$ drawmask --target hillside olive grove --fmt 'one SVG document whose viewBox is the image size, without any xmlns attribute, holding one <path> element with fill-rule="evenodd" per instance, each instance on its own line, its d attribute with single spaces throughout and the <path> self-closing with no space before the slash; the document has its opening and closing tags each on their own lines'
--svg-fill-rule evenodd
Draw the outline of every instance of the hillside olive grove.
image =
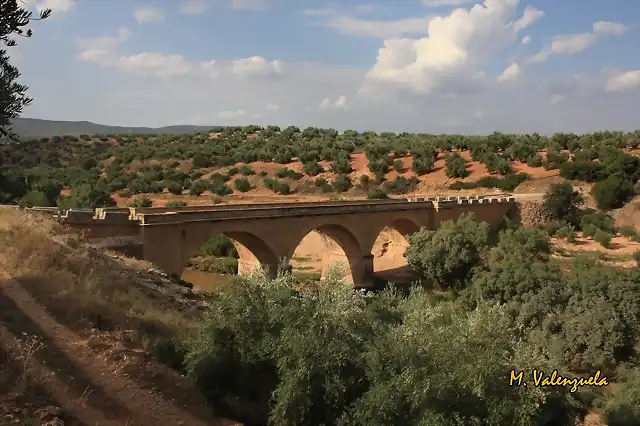
<svg viewBox="0 0 640 426">
<path fill-rule="evenodd" d="M 221 197 L 235 191 L 245 192 L 261 186 L 281 195 L 297 193 L 342 193 L 356 188 L 374 198 L 411 192 L 433 172 L 436 158 L 446 158 L 446 175 L 456 180 L 468 177 L 467 161 L 459 152 L 468 151 L 472 159 L 486 165 L 491 175 L 475 181 L 457 181 L 449 187 L 453 190 L 487 187 L 510 191 L 529 178 L 525 173 L 513 173 L 513 163 L 517 161 L 549 170 L 558 168 L 561 176 L 570 180 L 594 183 L 593 194 L 601 209 L 621 208 L 632 196 L 640 175 L 640 157 L 629 153 L 640 145 L 640 131 L 629 133 L 607 131 L 582 135 L 559 133 L 552 136 L 503 134 L 496 132 L 488 136 L 439 135 L 399 133 L 384 133 L 347 131 L 340 133 L 333 129 L 246 126 L 215 128 L 209 132 L 179 135 L 100 135 L 60 136 L 0 145 L 0 202 L 69 207 L 91 207 L 113 205 L 112 194 L 126 196 L 164 192 L 201 196 L 206 190 Z M 365 152 L 371 176 L 351 177 L 350 156 L 356 152 Z M 392 170 L 403 173 L 403 164 L 397 159 L 412 156 L 412 177 L 399 176 L 385 181 L 385 174 Z M 250 165 L 256 161 L 277 163 L 282 166 L 275 173 L 257 172 Z M 300 173 L 286 166 L 298 160 L 303 164 Z M 60 196 L 61 188 L 70 188 L 70 195 Z"/>
</svg>

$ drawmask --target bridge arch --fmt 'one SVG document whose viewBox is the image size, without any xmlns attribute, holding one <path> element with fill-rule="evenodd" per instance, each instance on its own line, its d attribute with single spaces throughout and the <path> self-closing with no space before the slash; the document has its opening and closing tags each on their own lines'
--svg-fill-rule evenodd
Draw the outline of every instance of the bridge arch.
<svg viewBox="0 0 640 426">
<path fill-rule="evenodd" d="M 408 279 L 411 278 L 404 252 L 409 248 L 408 236 L 419 231 L 421 226 L 412 219 L 404 217 L 400 217 L 392 220 L 379 229 L 372 249 L 373 257 L 373 268 L 376 275 L 392 281 Z"/>
<path fill-rule="evenodd" d="M 326 279 L 332 267 L 341 267 L 344 274 L 342 278 L 347 283 L 358 284 L 362 281 L 366 273 L 363 269 L 362 261 L 363 253 L 360 243 L 353 233 L 343 226 L 336 224 L 323 224 L 313 228 L 301 237 L 293 249 L 291 259 L 292 266 L 300 270 L 309 269 L 319 273 L 322 280 Z"/>
<path fill-rule="evenodd" d="M 182 231 L 181 259 L 183 267 L 194 255 L 198 254 L 205 243 L 217 235 L 223 235 L 229 238 L 233 244 L 238 254 L 238 275 L 247 275 L 257 268 L 263 268 L 269 277 L 276 277 L 278 266 L 278 259 L 273 251 L 265 241 L 259 237 L 249 232 L 237 231 L 232 231 L 214 232 L 213 230 L 209 232 L 201 232 L 190 234 Z"/>
</svg>

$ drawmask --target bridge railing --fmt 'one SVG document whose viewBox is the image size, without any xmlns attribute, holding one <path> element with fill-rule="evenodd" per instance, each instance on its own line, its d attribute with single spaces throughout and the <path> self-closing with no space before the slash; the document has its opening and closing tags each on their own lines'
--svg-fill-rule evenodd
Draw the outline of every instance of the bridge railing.
<svg viewBox="0 0 640 426">
<path fill-rule="evenodd" d="M 270 206 L 255 206 L 251 209 L 241 208 L 216 211 L 176 211 L 164 213 L 142 213 L 136 214 L 135 219 L 140 221 L 142 225 L 195 221 L 245 219 L 252 219 L 289 216 L 311 216 L 329 214 L 352 214 L 366 212 L 375 212 L 401 210 L 413 210 L 417 208 L 416 204 L 423 204 L 422 208 L 429 209 L 433 208 L 433 204 L 429 202 L 416 202 L 410 203 L 405 200 L 399 202 L 389 203 L 385 202 L 359 203 L 337 205 L 332 204 L 308 206 L 304 205 L 299 205 L 275 208 Z"/>
<path fill-rule="evenodd" d="M 56 207 L 37 207 L 24 210 L 48 213 L 62 221 L 72 223 L 99 223 L 103 225 L 129 225 L 163 223 L 173 223 L 183 221 L 191 221 L 260 218 L 284 216 L 297 216 L 331 214 L 343 214 L 378 211 L 403 210 L 410 210 L 418 208 L 433 209 L 450 208 L 461 204 L 510 203 L 516 202 L 516 197 L 509 195 L 474 195 L 476 196 L 420 197 L 412 197 L 381 200 L 353 200 L 314 202 L 300 202 L 211 205 L 169 208 L 110 208 L 62 210 Z"/>
</svg>

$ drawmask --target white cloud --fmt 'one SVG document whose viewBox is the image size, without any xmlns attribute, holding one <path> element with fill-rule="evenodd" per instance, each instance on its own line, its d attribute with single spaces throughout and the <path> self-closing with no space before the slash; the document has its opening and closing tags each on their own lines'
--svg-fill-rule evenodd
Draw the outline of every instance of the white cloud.
<svg viewBox="0 0 640 426">
<path fill-rule="evenodd" d="M 261 56 L 254 56 L 252 57 L 233 61 L 231 70 L 234 75 L 241 76 L 262 76 L 266 77 L 271 76 L 283 74 L 283 66 L 281 61 L 277 60 L 269 61 Z"/>
<path fill-rule="evenodd" d="M 129 29 L 122 27 L 118 29 L 115 37 L 78 38 L 76 41 L 82 49 L 79 58 L 86 61 L 101 62 L 108 61 L 111 57 L 114 50 L 122 43 L 131 38 L 132 33 Z"/>
<path fill-rule="evenodd" d="M 323 110 L 333 109 L 337 109 L 348 110 L 350 107 L 347 102 L 347 98 L 345 95 L 341 95 L 333 102 L 328 98 L 324 98 L 322 102 L 318 105 L 318 109 Z"/>
<path fill-rule="evenodd" d="M 640 70 L 634 70 L 632 71 L 628 71 L 610 78 L 608 80 L 606 83 L 605 90 L 608 92 L 624 92 L 636 89 L 640 89 Z"/>
<path fill-rule="evenodd" d="M 478 1 L 474 0 L 422 0 L 421 3 L 429 7 L 452 6 L 458 6 L 473 3 Z"/>
<path fill-rule="evenodd" d="M 521 40 L 521 44 L 526 45 L 530 43 L 532 39 L 532 37 L 528 35 L 525 35 Z"/>
<path fill-rule="evenodd" d="M 234 111 L 221 111 L 217 114 L 217 118 L 222 119 L 230 119 L 245 116 L 245 110 L 241 109 Z"/>
<path fill-rule="evenodd" d="M 574 54 L 582 52 L 594 45 L 600 38 L 613 35 L 620 35 L 627 31 L 627 27 L 620 23 L 604 21 L 597 21 L 592 26 L 592 32 L 588 32 L 575 34 L 561 35 L 553 37 L 551 45 L 545 47 L 540 51 L 528 59 L 528 62 L 533 63 L 544 62 L 547 58 L 553 54 Z"/>
<path fill-rule="evenodd" d="M 550 101 L 552 105 L 556 105 L 561 103 L 565 101 L 567 97 L 564 95 L 558 94 L 556 94 L 551 97 L 551 101 Z"/>
<path fill-rule="evenodd" d="M 138 23 L 144 23 L 157 22 L 164 21 L 165 15 L 163 11 L 151 5 L 142 5 L 135 8 L 133 13 L 135 18 Z"/>
<path fill-rule="evenodd" d="M 78 56 L 81 60 L 98 63 L 102 65 L 116 67 L 125 72 L 140 75 L 151 75 L 166 78 L 166 77 L 191 75 L 212 78 L 216 78 L 222 73 L 229 73 L 240 78 L 267 78 L 280 76 L 284 73 L 282 61 L 276 60 L 270 61 L 262 57 L 258 56 L 230 61 L 189 61 L 180 55 L 158 52 L 142 52 L 130 55 L 123 55 L 119 53 L 119 46 L 133 35 L 127 28 L 120 28 L 115 37 L 101 37 L 80 39 L 76 40 L 82 50 Z"/>
<path fill-rule="evenodd" d="M 188 15 L 196 15 L 204 13 L 210 5 L 210 0 L 182 0 L 180 7 L 180 13 Z"/>
<path fill-rule="evenodd" d="M 331 9 L 324 9 L 306 8 L 301 11 L 302 15 L 313 16 L 324 16 L 333 14 L 335 12 Z"/>
<path fill-rule="evenodd" d="M 193 65 L 187 61 L 180 55 L 173 55 L 161 53 L 149 52 L 145 52 L 127 56 L 122 56 L 118 58 L 118 65 L 122 70 L 143 75 L 154 75 L 160 77 L 180 76 L 189 74 L 193 69 Z"/>
<path fill-rule="evenodd" d="M 267 4 L 267 0 L 232 0 L 231 5 L 233 9 L 244 10 L 255 10 L 253 11 L 261 10 L 265 8 Z"/>
<path fill-rule="evenodd" d="M 73 8 L 75 4 L 74 0 L 20 0 L 20 6 L 24 7 L 27 10 L 31 10 L 35 9 L 38 14 L 46 9 L 51 9 L 52 13 L 49 19 L 55 19 L 60 16 L 60 13 L 68 12 Z"/>
<path fill-rule="evenodd" d="M 625 33 L 628 29 L 624 24 L 614 22 L 604 21 L 598 21 L 593 24 L 593 32 L 598 34 L 615 35 L 621 35 Z"/>
<path fill-rule="evenodd" d="M 72 0 L 43 0 L 36 2 L 36 11 L 40 12 L 45 9 L 52 9 L 52 17 L 54 16 L 54 12 L 67 12 L 73 7 L 74 3 Z"/>
<path fill-rule="evenodd" d="M 362 94 L 377 93 L 380 85 L 393 85 L 397 88 L 423 94 L 438 90 L 446 92 L 461 90 L 471 90 L 472 86 L 481 82 L 483 78 L 477 76 L 479 66 L 483 65 L 493 54 L 516 41 L 519 31 L 527 27 L 542 17 L 542 13 L 533 8 L 527 8 L 521 18 L 515 19 L 519 0 L 486 0 L 483 5 L 476 5 L 469 9 L 455 9 L 449 16 L 433 18 L 428 25 L 428 36 L 420 39 L 385 39 L 383 48 L 379 49 L 376 63 L 367 74 L 367 81 L 362 90 Z"/>
<path fill-rule="evenodd" d="M 336 29 L 344 34 L 383 38 L 391 38 L 414 34 L 426 34 L 430 20 L 434 17 L 432 15 L 416 18 L 407 18 L 403 19 L 386 21 L 380 20 L 371 20 L 355 18 L 344 14 L 338 14 L 328 10 L 306 10 L 305 14 L 314 16 L 325 15 L 330 15 L 328 18 L 314 23 L 314 25 L 324 26 Z"/>
<path fill-rule="evenodd" d="M 266 105 L 266 110 L 269 111 L 276 111 L 280 109 L 280 106 L 277 104 L 270 103 Z"/>
<path fill-rule="evenodd" d="M 499 81 L 510 81 L 517 80 L 521 74 L 521 70 L 518 64 L 516 63 L 512 63 L 507 67 L 501 75 L 497 77 L 498 82 Z"/>
</svg>

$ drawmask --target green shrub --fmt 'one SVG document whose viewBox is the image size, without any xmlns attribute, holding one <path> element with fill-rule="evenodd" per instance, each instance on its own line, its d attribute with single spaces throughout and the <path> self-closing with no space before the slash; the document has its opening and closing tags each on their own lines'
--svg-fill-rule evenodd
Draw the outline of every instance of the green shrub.
<svg viewBox="0 0 640 426">
<path fill-rule="evenodd" d="M 265 188 L 273 190 L 274 186 L 277 181 L 275 179 L 271 178 L 266 178 L 264 179 L 263 180 L 263 184 Z"/>
<path fill-rule="evenodd" d="M 640 249 L 636 251 L 635 251 L 633 256 L 639 268 L 640 266 Z"/>
<path fill-rule="evenodd" d="M 622 207 L 625 204 L 632 198 L 634 192 L 632 184 L 626 179 L 619 175 L 611 175 L 606 180 L 596 183 L 592 189 L 592 194 L 599 208 L 603 210 L 608 210 Z"/>
<path fill-rule="evenodd" d="M 555 235 L 558 238 L 563 238 L 572 243 L 576 241 L 577 235 L 573 226 L 568 224 L 558 229 L 558 230 Z"/>
<path fill-rule="evenodd" d="M 607 395 L 604 411 L 607 426 L 634 426 L 640 424 L 640 368 L 636 367 L 632 368 L 627 367 L 622 369 L 618 373 L 620 383 Z"/>
<path fill-rule="evenodd" d="M 469 172 L 467 169 L 467 162 L 460 154 L 456 152 L 455 154 L 449 155 L 445 157 L 446 171 L 446 176 L 450 178 L 464 178 L 468 176 Z"/>
<path fill-rule="evenodd" d="M 236 189 L 241 192 L 247 192 L 251 190 L 252 188 L 250 182 L 245 178 L 239 178 L 235 180 L 234 184 Z"/>
<path fill-rule="evenodd" d="M 238 259 L 235 257 L 208 257 L 200 259 L 198 266 L 198 270 L 210 273 L 226 275 L 234 275 L 238 273 Z"/>
<path fill-rule="evenodd" d="M 452 190 L 457 190 L 474 189 L 478 187 L 478 184 L 475 182 L 468 182 L 458 181 L 449 185 L 448 188 Z"/>
<path fill-rule="evenodd" d="M 541 167 L 543 163 L 543 159 L 542 158 L 539 154 L 535 154 L 527 159 L 526 164 L 531 167 Z"/>
<path fill-rule="evenodd" d="M 55 206 L 55 203 L 47 197 L 45 193 L 41 191 L 28 191 L 20 200 L 19 204 L 21 208 L 30 207 L 50 207 Z"/>
<path fill-rule="evenodd" d="M 303 165 L 303 172 L 308 175 L 311 176 L 316 176 L 321 173 L 325 172 L 324 168 L 317 162 L 315 161 L 311 161 L 306 163 Z"/>
<path fill-rule="evenodd" d="M 192 159 L 192 163 L 194 167 L 203 168 L 205 168 L 211 166 L 211 160 L 203 155 L 203 154 L 198 152 L 194 155 Z"/>
<path fill-rule="evenodd" d="M 152 359 L 173 369 L 182 373 L 186 373 L 185 368 L 185 352 L 182 348 L 178 346 L 174 340 L 163 338 L 153 341 L 149 346 L 148 351 Z"/>
<path fill-rule="evenodd" d="M 239 168 L 235 167 L 231 167 L 227 172 L 227 176 L 231 178 L 232 177 L 239 173 Z"/>
<path fill-rule="evenodd" d="M 347 174 L 352 172 L 352 168 L 350 164 L 350 161 L 348 157 L 341 156 L 331 163 L 330 169 L 332 173 L 341 174 Z"/>
<path fill-rule="evenodd" d="M 187 203 L 182 201 L 171 201 L 166 204 L 166 207 L 186 207 L 187 205 Z"/>
<path fill-rule="evenodd" d="M 176 195 L 181 195 L 183 191 L 183 189 L 182 185 L 179 184 L 174 182 L 170 182 L 167 187 L 170 193 Z"/>
<path fill-rule="evenodd" d="M 246 165 L 243 165 L 238 168 L 239 175 L 240 174 L 244 176 L 250 176 L 255 174 L 255 172 L 250 166 Z"/>
<path fill-rule="evenodd" d="M 563 163 L 560 169 L 560 176 L 566 179 L 583 181 L 588 182 L 596 182 L 604 179 L 607 175 L 606 168 L 603 164 L 589 161 L 575 161 Z"/>
<path fill-rule="evenodd" d="M 593 237 L 594 241 L 598 242 L 600 245 L 606 248 L 609 248 L 612 238 L 612 234 L 609 233 L 600 229 L 597 229 Z"/>
<path fill-rule="evenodd" d="M 152 207 L 153 203 L 151 199 L 144 197 L 140 198 L 138 198 L 131 203 L 129 207 L 138 208 L 147 208 Z"/>
<path fill-rule="evenodd" d="M 228 185 L 224 184 L 216 184 L 210 188 L 211 192 L 216 195 L 221 196 L 229 195 L 233 193 L 233 191 Z M 237 180 L 243 180 L 247 181 L 243 177 Z M 241 182 L 240 186 L 244 188 L 243 184 Z"/>
<path fill-rule="evenodd" d="M 578 225 L 580 207 L 584 204 L 584 200 L 581 194 L 577 191 L 567 182 L 552 184 L 547 190 L 544 195 L 542 207 L 551 219 L 565 221 L 571 224 Z"/>
<path fill-rule="evenodd" d="M 369 191 L 367 195 L 367 198 L 371 200 L 385 199 L 389 198 L 387 194 L 384 190 L 380 188 L 376 188 L 376 189 Z"/>
<path fill-rule="evenodd" d="M 206 181 L 202 180 L 197 180 L 193 182 L 192 183 L 189 189 L 189 194 L 193 196 L 199 196 L 203 193 L 208 189 L 210 185 Z"/>
<path fill-rule="evenodd" d="M 339 193 L 345 192 L 352 188 L 352 183 L 350 179 L 347 175 L 337 175 L 331 185 L 334 190 Z"/>
<path fill-rule="evenodd" d="M 218 234 L 207 241 L 201 248 L 201 252 L 206 255 L 210 256 L 219 257 L 231 257 L 238 258 L 238 254 L 236 249 L 231 240 L 226 236 L 222 234 Z"/>
<path fill-rule="evenodd" d="M 388 193 L 399 194 L 403 194 L 411 192 L 416 189 L 417 185 L 419 184 L 419 180 L 415 177 L 412 177 L 408 179 L 403 176 L 398 176 L 392 181 L 385 181 L 382 186 L 384 190 Z"/>
<path fill-rule="evenodd" d="M 420 176 L 428 173 L 432 171 L 435 164 L 435 159 L 432 157 L 414 157 L 412 165 L 412 169 L 416 174 Z"/>
<path fill-rule="evenodd" d="M 489 240 L 488 224 L 484 222 L 477 222 L 473 214 L 464 214 L 456 220 L 450 220 L 441 223 L 439 228 L 434 231 L 424 228 L 408 237 L 410 245 L 405 256 L 410 267 L 417 272 L 426 280 L 435 280 L 443 287 L 463 287 L 469 279 L 472 269 L 479 263 L 483 250 L 488 246 Z"/>
<path fill-rule="evenodd" d="M 303 174 L 295 171 L 296 170 L 289 169 L 285 167 L 285 168 L 278 169 L 276 173 L 276 177 L 281 178 L 287 178 L 295 180 L 300 180 L 303 176 Z"/>
<path fill-rule="evenodd" d="M 282 182 L 275 180 L 273 186 L 272 190 L 276 193 L 282 195 L 286 195 L 291 194 L 291 189 L 289 184 L 285 182 Z"/>
<path fill-rule="evenodd" d="M 556 236 L 557 232 L 565 226 L 567 225 L 567 223 L 562 221 L 552 221 L 548 223 L 547 222 L 546 227 L 547 231 L 550 236 Z"/>
<path fill-rule="evenodd" d="M 634 226 L 624 226 L 619 228 L 619 230 L 620 234 L 626 237 L 631 238 L 635 237 L 638 233 Z"/>
<path fill-rule="evenodd" d="M 362 188 L 366 189 L 368 188 L 370 183 L 370 179 L 369 175 L 364 174 L 359 177 L 359 184 Z"/>
<path fill-rule="evenodd" d="M 598 211 L 593 213 L 584 215 L 581 219 L 580 223 L 580 227 L 584 230 L 587 225 L 593 225 L 596 229 L 600 229 L 611 234 L 616 232 L 615 222 L 612 216 L 611 216 L 606 213 Z"/>
<path fill-rule="evenodd" d="M 582 231 L 584 237 L 594 237 L 595 233 L 597 232 L 599 228 L 593 224 L 590 223 L 585 225 L 581 225 Z"/>
</svg>

